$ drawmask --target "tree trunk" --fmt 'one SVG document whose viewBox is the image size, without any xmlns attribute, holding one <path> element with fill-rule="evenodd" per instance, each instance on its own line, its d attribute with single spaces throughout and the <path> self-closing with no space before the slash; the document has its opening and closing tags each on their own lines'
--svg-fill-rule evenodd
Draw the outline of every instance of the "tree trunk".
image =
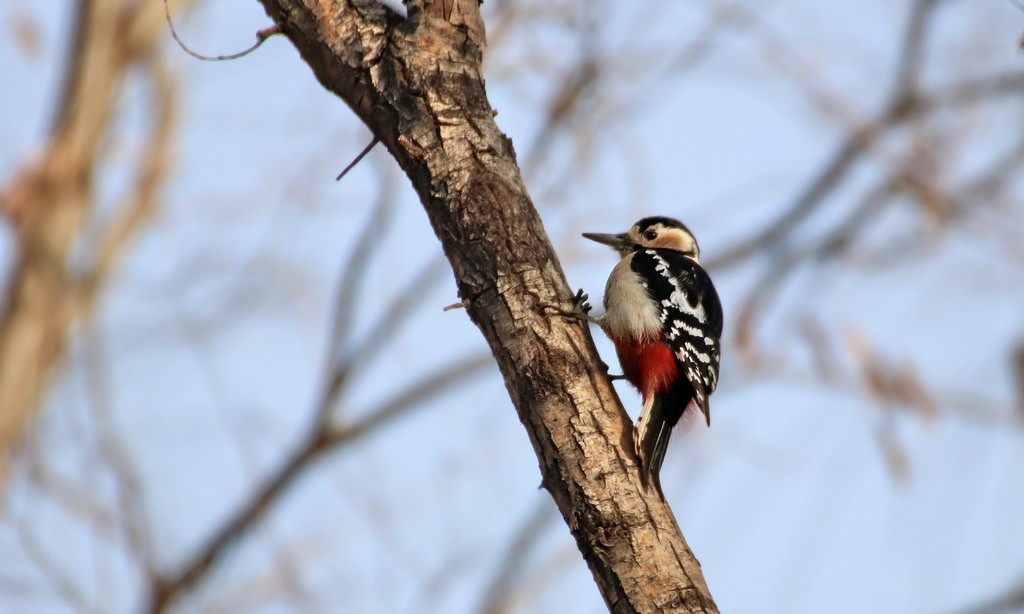
<svg viewBox="0 0 1024 614">
<path fill-rule="evenodd" d="M 373 0 L 261 0 L 269 15 L 278 23 L 324 86 L 346 102 L 391 152 L 413 183 L 451 265 L 468 314 L 483 333 L 503 374 L 507 389 L 537 453 L 545 487 L 549 490 L 573 533 L 611 612 L 717 612 L 696 559 L 689 549 L 668 506 L 653 492 L 642 491 L 632 450 L 631 424 L 602 368 L 587 327 L 544 312 L 544 305 L 570 306 L 572 293 L 521 179 L 512 142 L 496 127 L 480 68 L 485 35 L 477 0 L 410 1 L 406 20 Z"/>
</svg>

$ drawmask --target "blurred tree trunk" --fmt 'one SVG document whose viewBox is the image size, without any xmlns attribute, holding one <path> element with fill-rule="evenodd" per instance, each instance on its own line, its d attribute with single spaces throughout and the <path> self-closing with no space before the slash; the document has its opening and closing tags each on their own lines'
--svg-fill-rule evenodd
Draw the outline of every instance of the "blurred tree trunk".
<svg viewBox="0 0 1024 614">
<path fill-rule="evenodd" d="M 610 610 L 617 612 L 717 612 L 696 561 L 665 502 L 641 489 L 632 454 L 630 422 L 600 364 L 586 326 L 545 314 L 544 305 L 570 306 L 572 294 L 520 176 L 512 143 L 497 127 L 486 95 L 481 67 L 484 33 L 477 0 L 410 1 L 406 20 L 372 0 L 261 0 L 269 15 L 279 24 L 324 86 L 342 98 L 385 145 L 411 179 L 452 267 L 468 312 L 486 338 L 539 459 L 544 487 L 550 491 L 589 565 Z"/>
<path fill-rule="evenodd" d="M 77 5 L 72 40 L 68 47 L 63 88 L 52 130 L 37 159 L 16 175 L 0 194 L 0 210 L 13 231 L 17 245 L 0 315 L 0 464 L 10 451 L 36 409 L 41 405 L 53 374 L 63 356 L 74 321 L 89 314 L 97 289 L 106 280 L 123 247 L 152 210 L 157 186 L 161 183 L 166 165 L 173 116 L 169 82 L 153 56 L 166 30 L 162 2 L 131 2 L 123 0 L 80 0 Z M 94 206 L 94 187 L 101 142 L 108 131 L 113 109 L 129 69 L 143 63 L 150 72 L 153 100 L 150 138 L 128 197 L 88 260 L 69 267 L 69 255 L 80 239 L 80 229 Z M 173 3 L 178 7 L 190 2 L 184 0 Z"/>
</svg>

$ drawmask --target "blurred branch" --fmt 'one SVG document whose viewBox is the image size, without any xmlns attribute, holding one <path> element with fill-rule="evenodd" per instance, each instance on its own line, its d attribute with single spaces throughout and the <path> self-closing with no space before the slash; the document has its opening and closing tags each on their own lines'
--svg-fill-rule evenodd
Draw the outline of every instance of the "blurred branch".
<svg viewBox="0 0 1024 614">
<path fill-rule="evenodd" d="M 1019 166 L 1020 157 L 1024 151 L 1024 141 L 995 161 L 985 170 L 958 187 L 945 190 L 931 184 L 928 176 L 913 167 L 914 159 L 899 162 L 898 171 L 865 193 L 848 215 L 837 222 L 821 238 L 806 241 L 798 247 L 786 248 L 774 253 L 740 308 L 734 339 L 741 350 L 751 350 L 756 316 L 767 311 L 781 289 L 797 267 L 803 264 L 823 266 L 838 259 L 853 249 L 859 236 L 868 230 L 868 225 L 881 215 L 892 200 L 901 194 L 912 195 L 919 199 L 937 199 L 950 204 L 941 207 L 947 216 L 963 215 L 972 209 L 968 203 L 983 198 L 1001 185 L 1007 183 Z M 874 258 L 872 266 L 878 266 L 880 258 Z M 907 242 L 898 242 L 900 248 L 905 248 Z"/>
<path fill-rule="evenodd" d="M 159 60 L 154 58 L 146 62 L 150 84 L 149 93 L 150 107 L 154 109 L 149 138 L 143 149 L 141 162 L 135 173 L 136 180 L 129 196 L 117 209 L 116 217 L 108 226 L 101 237 L 92 257 L 92 261 L 78 283 L 76 315 L 87 318 L 92 312 L 97 296 L 112 276 L 125 252 L 135 237 L 156 212 L 158 194 L 166 179 L 171 164 L 170 155 L 174 135 L 177 95 L 173 80 Z"/>
<path fill-rule="evenodd" d="M 96 497 L 84 484 L 61 475 L 46 462 L 49 458 L 46 451 L 35 445 L 35 441 L 27 441 L 26 452 L 19 460 L 23 465 L 31 483 L 39 492 L 55 503 L 72 518 L 81 520 L 90 530 L 91 534 L 112 540 L 118 539 L 122 518 Z"/>
<path fill-rule="evenodd" d="M 97 153 L 109 126 L 112 110 L 129 69 L 139 64 L 155 66 L 152 60 L 162 33 L 161 5 L 153 2 L 127 2 L 119 0 L 79 0 L 55 124 L 40 158 L 20 171 L 0 193 L 0 208 L 16 234 L 16 251 L 0 319 L 0 457 L 6 457 L 34 411 L 41 404 L 54 369 L 64 355 L 68 336 L 74 323 L 77 291 L 68 261 L 72 246 L 78 240 L 82 222 L 93 208 Z M 151 165 L 143 165 L 139 198 L 143 200 L 155 190 L 161 176 Z M 108 269 L 91 272 L 92 284 L 111 273 Z M 153 145 L 160 145 L 161 128 L 155 128 Z M 114 259 L 103 256 L 99 264 L 109 266 Z M 187 0 L 174 3 L 179 8 L 192 4 Z M 126 226 L 133 231 L 139 224 Z"/>
<path fill-rule="evenodd" d="M 381 312 L 375 324 L 360 343 L 342 360 L 336 373 L 334 386 L 342 387 L 359 368 L 373 360 L 379 353 L 386 349 L 394 338 L 401 330 L 402 326 L 410 321 L 410 315 L 417 305 L 421 305 L 424 292 L 443 278 L 448 269 L 444 260 L 438 257 L 430 259 L 405 287 L 403 291 L 393 299 L 387 309 Z"/>
<path fill-rule="evenodd" d="M 88 357 L 84 360 L 87 395 L 97 435 L 97 443 L 102 457 L 115 479 L 117 503 L 116 509 L 121 525 L 121 531 L 132 555 L 147 580 L 151 581 L 156 575 L 150 532 L 150 525 L 146 510 L 143 485 L 128 447 L 124 445 L 118 435 L 111 412 L 112 395 L 110 394 L 109 367 L 103 339 L 95 323 L 89 325 L 85 347 Z"/>
<path fill-rule="evenodd" d="M 279 499 L 281 493 L 289 487 L 317 460 L 327 451 L 324 431 L 317 429 L 304 439 L 293 452 L 288 455 L 286 461 L 276 469 L 268 480 L 252 494 L 245 504 L 239 507 L 228 521 L 224 523 L 186 564 L 175 574 L 158 576 L 153 579 L 147 612 L 163 612 L 182 593 L 190 588 L 209 572 L 218 558 L 222 556 L 235 544 L 238 539 L 264 517 L 273 503 Z"/>
<path fill-rule="evenodd" d="M 282 543 L 268 535 L 265 539 L 270 542 L 273 561 L 268 561 L 267 569 L 261 573 L 237 579 L 228 586 L 224 586 L 202 606 L 205 612 L 250 612 L 270 607 L 275 602 L 287 601 L 286 611 L 301 612 L 317 611 L 323 607 L 311 593 L 310 588 L 302 584 L 302 572 L 330 553 L 338 540 L 339 531 L 336 526 L 323 527 L 300 538 L 288 539 Z"/>
<path fill-rule="evenodd" d="M 410 319 L 416 305 L 421 303 L 422 296 L 434 283 L 442 278 L 444 260 L 439 258 L 433 258 L 392 301 L 387 309 L 382 312 L 361 343 L 351 349 L 337 347 L 328 357 L 332 366 L 327 385 L 316 412 L 319 421 L 328 422 L 333 410 L 354 373 L 360 368 L 369 365 L 378 354 L 386 349 L 393 338 Z M 354 304 L 348 304 L 353 296 L 347 291 L 339 294 L 339 306 L 337 320 L 347 326 L 352 316 L 342 316 L 342 307 L 354 308 Z M 343 333 L 336 332 L 343 340 L 348 337 Z M 357 254 L 358 258 L 370 257 L 366 254 Z M 339 359 L 337 353 L 344 354 Z M 357 252 L 361 251 L 357 245 Z M 361 272 L 354 275 L 361 276 Z"/>
<path fill-rule="evenodd" d="M 820 240 L 797 249 L 791 249 L 775 255 L 769 262 L 742 304 L 736 321 L 734 337 L 738 348 L 745 351 L 752 349 L 757 316 L 766 312 L 794 269 L 806 260 L 816 258 L 823 260 L 836 257 L 838 253 L 852 245 L 857 235 L 871 220 L 880 215 L 902 180 L 902 175 L 883 180 L 879 185 L 868 191 L 847 217 L 838 223 L 830 233 Z"/>
<path fill-rule="evenodd" d="M 546 107 L 544 121 L 540 130 L 536 132 L 534 140 L 527 149 L 530 153 L 524 161 L 522 172 L 528 175 L 535 173 L 540 164 L 545 160 L 558 132 L 557 127 L 565 124 L 579 112 L 582 105 L 593 104 L 594 90 L 599 87 L 603 71 L 594 55 L 594 51 L 588 46 L 578 63 L 571 68 L 562 83 L 561 87 L 551 98 Z"/>
<path fill-rule="evenodd" d="M 723 251 L 720 255 L 707 259 L 706 267 L 710 269 L 722 269 L 734 266 L 758 253 L 777 244 L 787 237 L 798 223 L 813 212 L 818 206 L 846 176 L 849 171 L 870 143 L 873 143 L 883 122 L 876 121 L 855 131 L 834 151 L 829 160 L 784 214 L 749 238 Z"/>
<path fill-rule="evenodd" d="M 789 237 L 798 225 L 828 199 L 866 153 L 872 149 L 881 137 L 898 128 L 935 112 L 987 101 L 1001 96 L 1024 92 L 1024 75 L 1018 72 L 965 79 L 955 85 L 927 93 L 920 92 L 917 86 L 921 65 L 921 53 L 927 37 L 930 13 L 939 5 L 935 0 L 916 0 L 909 16 L 901 53 L 897 62 L 887 103 L 876 117 L 852 129 L 814 177 L 780 216 L 768 225 L 707 261 L 708 268 L 727 268 L 735 265 L 766 249 L 773 248 Z"/>
<path fill-rule="evenodd" d="M 74 612 L 86 612 L 92 610 L 82 590 L 58 563 L 61 557 L 51 555 L 26 522 L 21 522 L 14 532 L 19 544 L 45 578 L 54 588 L 56 593 Z"/>
<path fill-rule="evenodd" d="M 878 400 L 867 385 L 862 373 L 845 371 L 824 375 L 813 366 L 803 367 L 794 364 L 782 354 L 760 356 L 744 365 L 743 379 L 726 385 L 728 390 L 737 390 L 770 382 L 776 384 L 782 381 L 789 383 L 838 391 L 851 396 L 864 396 L 874 401 Z M 942 399 L 942 404 L 934 408 L 990 429 L 1019 428 L 1019 424 L 1012 416 L 1005 403 L 967 391 L 932 387 L 926 391 L 926 399 Z M 924 418 L 930 417 L 931 409 L 921 410 L 916 401 L 898 401 L 899 407 L 912 409 Z"/>
<path fill-rule="evenodd" d="M 492 364 L 489 357 L 475 356 L 445 368 L 408 387 L 403 393 L 372 411 L 365 417 L 348 426 L 334 428 L 320 420 L 316 420 L 307 435 L 272 473 L 210 538 L 176 573 L 159 577 L 154 581 L 146 611 L 155 613 L 164 611 L 185 592 L 198 583 L 237 542 L 242 536 L 253 529 L 281 499 L 283 493 L 311 470 L 328 453 L 339 451 L 346 444 L 359 440 L 396 419 L 404 416 L 454 386 L 479 373 Z"/>
<path fill-rule="evenodd" d="M 350 425 L 332 426 L 331 411 L 341 399 L 349 374 L 357 367 L 366 365 L 411 316 L 417 298 L 421 298 L 424 286 L 437 276 L 437 264 L 430 264 L 412 280 L 381 314 L 366 340 L 345 361 L 338 361 L 337 355 L 346 343 L 360 284 L 359 279 L 375 249 L 382 244 L 378 233 L 356 244 L 351 258 L 359 265 L 344 267 L 337 297 L 333 339 L 326 358 L 328 364 L 333 365 L 320 400 L 313 412 L 313 421 L 306 436 L 272 473 L 190 559 L 176 573 L 155 578 L 152 585 L 148 612 L 161 612 L 202 579 L 242 536 L 253 529 L 282 497 L 283 493 L 328 453 L 342 449 L 346 444 L 359 440 L 423 405 L 427 401 L 476 375 L 493 363 L 488 355 L 473 356 L 454 363 L 410 385 L 395 397 L 364 414 L 364 418 Z M 391 207 L 392 196 L 385 187 L 368 224 L 367 230 L 379 229 L 385 223 Z"/>
<path fill-rule="evenodd" d="M 1014 382 L 1016 389 L 1017 416 L 1020 421 L 1024 423 L 1024 341 L 1017 344 L 1013 351 L 1012 366 L 1012 371 Z"/>
<path fill-rule="evenodd" d="M 903 44 L 895 65 L 894 81 L 890 95 L 891 105 L 903 100 L 907 100 L 917 92 L 923 57 L 928 31 L 928 24 L 938 4 L 938 0 L 913 0 L 907 20 L 906 30 L 903 39 Z"/>
<path fill-rule="evenodd" d="M 985 601 L 980 604 L 968 607 L 958 611 L 958 614 L 1019 614 L 1024 608 L 1024 578 L 1020 578 L 1011 588 L 995 598 Z"/>
<path fill-rule="evenodd" d="M 509 545 L 503 560 L 488 584 L 477 611 L 483 614 L 501 614 L 510 610 L 510 599 L 515 588 L 515 584 L 522 574 L 536 545 L 546 529 L 557 517 L 557 510 L 548 499 L 542 499 L 527 517 Z"/>
<path fill-rule="evenodd" d="M 394 184 L 391 167 L 387 167 L 384 176 L 380 182 L 377 199 L 369 218 L 356 239 L 356 243 L 345 261 L 337 287 L 334 312 L 335 316 L 330 337 L 331 341 L 327 354 L 327 361 L 330 371 L 335 372 L 342 349 L 346 347 L 353 327 L 357 304 L 363 280 L 370 269 L 371 260 L 375 253 L 385 245 L 384 238 L 391 224 L 395 200 Z"/>
<path fill-rule="evenodd" d="M 606 38 L 605 31 L 622 27 L 616 21 L 598 18 L 602 13 L 597 10 L 586 11 L 583 23 L 575 33 L 578 52 L 574 61 L 552 80 L 559 84 L 544 106 L 544 119 L 529 145 L 521 166 L 523 176 L 533 185 L 538 170 L 548 166 L 549 156 L 560 135 L 570 136 L 574 152 L 571 163 L 562 165 L 561 171 L 541 185 L 534 187 L 536 201 L 543 203 L 563 200 L 556 192 L 572 185 L 602 139 L 608 139 L 625 119 L 639 117 L 660 100 L 652 91 L 661 91 L 668 82 L 693 69 L 712 56 L 725 32 L 744 25 L 743 13 L 735 3 L 723 4 L 711 3 L 709 20 L 695 36 L 672 40 L 670 45 L 660 41 L 652 48 L 636 51 L 637 39 L 622 49 L 609 50 L 595 42 Z M 627 88 L 623 85 L 637 81 L 638 86 Z"/>
<path fill-rule="evenodd" d="M 366 417 L 352 424 L 332 428 L 327 432 L 326 439 L 329 445 L 337 445 L 357 440 L 405 414 L 411 409 L 419 406 L 424 402 L 466 381 L 472 376 L 482 373 L 486 368 L 494 365 L 489 354 L 478 354 L 463 358 L 439 371 L 412 384 L 395 397 L 369 412 Z"/>
<path fill-rule="evenodd" d="M 747 359 L 746 376 L 756 376 L 760 368 L 753 347 L 753 339 L 756 317 L 768 311 L 785 282 L 799 265 L 822 266 L 848 253 L 856 244 L 858 238 L 894 198 L 903 194 L 919 197 L 940 198 L 954 203 L 947 209 L 950 215 L 960 215 L 970 209 L 968 204 L 1007 179 L 1006 173 L 1016 168 L 1019 158 L 1019 148 L 1012 148 L 1006 155 L 996 160 L 985 170 L 956 188 L 941 192 L 927 183 L 929 179 L 911 167 L 913 159 L 902 164 L 900 171 L 866 192 L 847 216 L 833 225 L 822 238 L 803 243 L 799 248 L 785 249 L 773 257 L 745 300 L 736 319 L 736 343 Z M 940 410 L 950 411 L 987 424 L 1005 424 L 1005 409 L 979 399 L 967 399 L 951 391 L 928 389 L 911 365 L 898 367 L 880 358 L 865 338 L 858 336 L 857 342 L 850 346 L 859 368 L 859 375 L 844 383 L 850 389 L 861 387 L 872 398 L 888 406 L 911 407 L 925 418 L 933 416 Z M 819 380 L 834 386 L 842 383 L 845 376 L 834 368 L 818 372 Z M 898 460 L 890 433 L 881 433 L 889 458 Z M 782 378 L 780 357 L 769 360 L 776 366 L 771 372 Z M 815 368 L 825 361 L 817 349 Z M 820 337 L 813 342 L 820 348 L 824 342 Z"/>
</svg>

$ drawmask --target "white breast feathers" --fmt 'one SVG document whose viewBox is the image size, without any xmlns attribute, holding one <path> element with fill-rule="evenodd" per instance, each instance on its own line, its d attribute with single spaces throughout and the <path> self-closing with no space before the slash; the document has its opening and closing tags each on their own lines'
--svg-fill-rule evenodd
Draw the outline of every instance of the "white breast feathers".
<svg viewBox="0 0 1024 614">
<path fill-rule="evenodd" d="M 643 280 L 631 268 L 631 261 L 635 255 L 631 254 L 619 262 L 612 271 L 607 282 L 604 299 L 606 311 L 604 326 L 608 334 L 613 338 L 656 338 L 661 334 L 662 326 L 657 306 L 650 298 Z"/>
</svg>

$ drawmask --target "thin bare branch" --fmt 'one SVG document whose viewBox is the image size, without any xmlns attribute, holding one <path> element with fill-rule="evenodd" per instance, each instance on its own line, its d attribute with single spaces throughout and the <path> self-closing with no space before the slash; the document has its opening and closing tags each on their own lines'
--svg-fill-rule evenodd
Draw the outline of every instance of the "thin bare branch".
<svg viewBox="0 0 1024 614">
<path fill-rule="evenodd" d="M 336 176 L 336 181 L 339 181 L 353 169 L 365 156 L 369 154 L 376 145 L 380 143 L 379 137 L 374 136 L 367 146 Z"/>
<path fill-rule="evenodd" d="M 243 51 L 228 55 L 208 56 L 195 52 L 185 44 L 178 34 L 174 26 L 169 7 L 169 0 L 163 0 L 165 16 L 166 21 L 173 38 L 180 48 L 188 54 L 197 59 L 204 61 L 221 61 L 238 59 L 251 53 L 261 46 L 268 38 L 281 33 L 280 25 L 276 24 L 266 27 L 257 31 L 256 36 L 256 42 L 251 46 Z"/>
</svg>

